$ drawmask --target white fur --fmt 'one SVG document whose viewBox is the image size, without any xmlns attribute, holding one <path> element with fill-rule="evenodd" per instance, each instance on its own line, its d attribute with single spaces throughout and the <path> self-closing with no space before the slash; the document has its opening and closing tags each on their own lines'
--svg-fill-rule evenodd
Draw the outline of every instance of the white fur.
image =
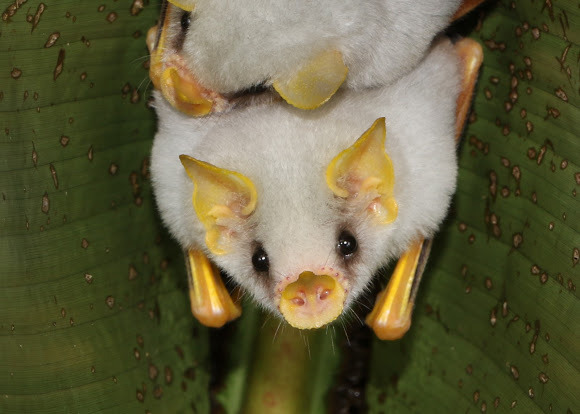
<svg viewBox="0 0 580 414">
<path fill-rule="evenodd" d="M 350 286 L 347 305 L 364 289 L 373 274 L 390 260 L 403 252 L 415 237 L 433 235 L 445 215 L 455 186 L 456 175 L 455 134 L 455 104 L 459 89 L 459 62 L 451 45 L 442 41 L 416 69 L 389 87 L 355 92 L 345 90 L 328 104 L 316 111 L 301 111 L 282 103 L 254 106 L 223 114 L 200 118 L 187 117 L 171 107 L 157 94 L 155 104 L 159 119 L 159 130 L 153 146 L 151 168 L 156 199 L 164 222 L 183 247 L 204 249 L 209 257 L 266 307 L 276 312 L 273 287 L 286 276 L 305 270 L 314 271 L 327 264 L 344 273 Z M 393 162 L 395 174 L 395 198 L 399 205 L 399 215 L 391 225 L 381 225 L 343 200 L 334 196 L 325 181 L 326 167 L 337 154 L 354 143 L 376 119 L 386 117 L 386 149 Z M 205 232 L 192 207 L 192 183 L 178 159 L 180 154 L 187 154 L 220 167 L 239 172 L 251 179 L 257 188 L 258 204 L 239 237 L 235 239 L 231 254 L 213 256 L 204 245 Z M 357 259 L 349 268 L 337 254 L 335 248 L 339 231 L 348 228 L 358 239 L 359 247 Z M 252 269 L 251 258 L 256 241 L 262 243 L 270 258 L 270 273 L 266 281 Z"/>
<path fill-rule="evenodd" d="M 321 52 L 330 49 L 340 51 L 349 70 L 346 86 L 357 89 L 389 84 L 411 70 L 423 56 L 435 35 L 445 28 L 460 4 L 460 0 L 291 0 L 244 1 L 234 0 L 198 0 L 195 4 L 190 26 L 183 44 L 183 54 L 192 71 L 205 87 L 224 93 L 235 92 L 263 82 L 269 83 L 292 72 Z M 180 30 L 181 11 L 175 10 L 170 27 L 174 37 Z"/>
</svg>

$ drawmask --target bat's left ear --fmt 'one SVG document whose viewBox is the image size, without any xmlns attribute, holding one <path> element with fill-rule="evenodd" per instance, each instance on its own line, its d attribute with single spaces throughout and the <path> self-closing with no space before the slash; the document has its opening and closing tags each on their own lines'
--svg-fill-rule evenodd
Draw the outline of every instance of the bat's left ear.
<svg viewBox="0 0 580 414">
<path fill-rule="evenodd" d="M 326 171 L 326 182 L 335 195 L 342 198 L 361 200 L 366 203 L 366 208 L 370 213 L 378 218 L 381 223 L 386 224 L 393 222 L 396 218 L 398 213 L 398 206 L 393 194 L 395 178 L 392 162 L 386 151 L 384 143 L 386 136 L 385 118 L 379 118 L 374 123 L 352 146 L 338 154 L 329 164 Z"/>
<path fill-rule="evenodd" d="M 193 206 L 196 213 L 206 230 L 206 244 L 209 250 L 217 256 L 228 252 L 232 240 L 236 235 L 239 225 L 253 213 L 257 202 L 257 193 L 253 182 L 245 176 L 234 171 L 226 170 L 196 159 L 186 155 L 181 155 L 180 159 L 184 167 L 194 184 L 194 189 L 192 199 Z"/>
</svg>

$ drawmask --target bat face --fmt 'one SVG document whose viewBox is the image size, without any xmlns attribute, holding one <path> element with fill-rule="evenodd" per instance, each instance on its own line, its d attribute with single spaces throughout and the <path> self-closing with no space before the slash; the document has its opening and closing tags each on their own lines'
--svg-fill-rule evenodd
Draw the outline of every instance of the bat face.
<svg viewBox="0 0 580 414">
<path fill-rule="evenodd" d="M 225 0 L 199 0 L 186 3 L 193 11 L 185 11 L 177 7 L 169 7 L 166 23 L 168 39 L 164 46 L 176 52 L 180 61 L 204 88 L 229 97 L 273 86 L 286 100 L 299 107 L 308 108 L 321 103 L 317 96 L 305 98 L 296 83 L 311 81 L 308 75 L 315 73 L 316 83 L 325 78 L 319 94 L 328 98 L 344 81 L 349 88 L 359 89 L 389 84 L 414 67 L 424 55 L 435 35 L 446 27 L 460 4 L 460 0 L 421 0 L 410 3 L 405 0 L 374 0 L 362 2 L 355 0 L 291 1 L 277 0 L 265 2 L 250 1 L 236 2 Z"/>
<path fill-rule="evenodd" d="M 160 127 L 152 151 L 152 176 L 156 197 L 164 222 L 184 248 L 201 250 L 266 308 L 285 317 L 294 327 L 305 328 L 320 326 L 338 317 L 365 288 L 376 271 L 405 250 L 414 238 L 433 234 L 445 214 L 455 185 L 456 167 L 454 138 L 455 128 L 455 102 L 459 89 L 459 63 L 451 45 L 441 42 L 416 69 L 391 86 L 354 93 L 343 90 L 328 104 L 314 112 L 301 111 L 283 104 L 264 104 L 203 118 L 192 118 L 178 112 L 157 95 L 156 104 Z"/>
</svg>

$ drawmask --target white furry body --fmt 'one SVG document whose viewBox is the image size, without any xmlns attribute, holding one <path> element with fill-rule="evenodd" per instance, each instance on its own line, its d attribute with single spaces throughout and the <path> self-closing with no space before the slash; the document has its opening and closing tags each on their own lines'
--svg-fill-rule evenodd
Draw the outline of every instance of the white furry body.
<svg viewBox="0 0 580 414">
<path fill-rule="evenodd" d="M 273 287 L 285 277 L 306 270 L 316 271 L 323 266 L 330 266 L 339 270 L 349 281 L 348 306 L 365 287 L 374 273 L 404 251 L 412 240 L 420 236 L 431 236 L 445 216 L 456 182 L 455 111 L 460 79 L 459 62 L 451 45 L 442 41 L 414 70 L 389 87 L 355 92 L 346 90 L 338 94 L 330 103 L 315 111 L 301 111 L 283 103 L 253 106 L 223 114 L 193 119 L 173 109 L 157 94 L 155 104 L 159 119 L 159 129 L 153 146 L 151 171 L 156 198 L 164 222 L 183 247 L 201 249 L 220 267 L 255 297 L 260 304 L 276 312 Z M 386 150 L 393 162 L 395 175 L 394 197 L 399 205 L 398 217 L 392 224 L 382 225 L 333 194 L 325 182 L 326 167 L 337 154 L 351 145 L 379 118 L 386 117 Z M 179 154 L 186 154 L 219 167 L 239 172 L 253 181 L 258 193 L 257 208 L 240 230 L 229 255 L 212 255 L 205 245 L 205 231 L 192 206 L 193 184 L 180 162 Z M 357 259 L 348 264 L 336 254 L 337 235 L 346 228 L 358 239 Z M 266 277 L 253 271 L 251 256 L 256 243 L 261 243 L 269 256 L 270 272 Z"/>
<path fill-rule="evenodd" d="M 399 78 L 411 69 L 423 57 L 435 35 L 445 28 L 460 4 L 460 0 L 316 0 L 270 0 L 266 1 L 198 0 L 193 11 L 190 26 L 183 42 L 183 56 L 200 83 L 210 89 L 223 93 L 235 92 L 263 82 L 267 84 L 292 72 L 321 52 L 328 50 L 339 50 L 349 71 L 346 83 L 347 87 L 358 89 L 386 85 Z M 170 29 L 174 34 L 180 30 L 180 12 L 176 11 Z"/>
</svg>

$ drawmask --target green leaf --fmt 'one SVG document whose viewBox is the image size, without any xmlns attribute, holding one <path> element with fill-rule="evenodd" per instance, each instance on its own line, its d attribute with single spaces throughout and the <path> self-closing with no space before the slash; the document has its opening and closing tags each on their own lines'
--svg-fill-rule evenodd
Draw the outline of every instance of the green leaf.
<svg viewBox="0 0 580 414">
<path fill-rule="evenodd" d="M 0 27 L 0 324 L 0 413 L 125 412 L 208 412 L 208 332 L 194 323 L 189 310 L 182 254 L 163 231 L 155 212 L 147 165 L 154 128 L 154 113 L 146 107 L 148 79 L 145 33 L 155 23 L 159 12 L 156 6 L 141 7 L 142 1 L 33 1 L 5 2 Z"/>
<path fill-rule="evenodd" d="M 391 343 L 374 341 L 367 400 L 372 412 L 508 412 L 573 412 L 580 406 L 580 308 L 576 292 L 578 280 L 578 249 L 580 245 L 580 210 L 577 195 L 580 182 L 579 65 L 580 15 L 576 4 L 570 1 L 549 2 L 503 1 L 483 17 L 482 27 L 471 36 L 482 42 L 485 56 L 472 116 L 461 151 L 458 188 L 451 216 L 435 243 L 410 332 L 402 341 Z"/>
</svg>

